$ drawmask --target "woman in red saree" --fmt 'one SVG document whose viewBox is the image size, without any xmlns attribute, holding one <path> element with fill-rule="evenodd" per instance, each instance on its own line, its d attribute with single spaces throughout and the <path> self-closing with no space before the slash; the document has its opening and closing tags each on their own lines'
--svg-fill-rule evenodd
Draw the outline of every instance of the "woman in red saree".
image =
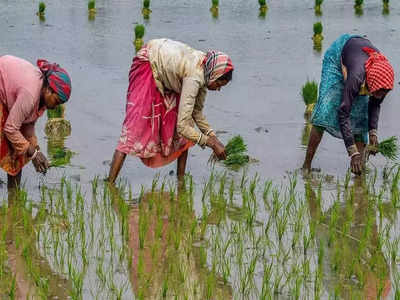
<svg viewBox="0 0 400 300">
<path fill-rule="evenodd" d="M 127 93 L 126 113 L 119 142 L 114 154 L 108 178 L 109 182 L 114 183 L 122 166 L 127 154 L 140 158 L 145 165 L 154 168 L 166 165 L 178 158 L 177 176 L 180 183 L 184 175 L 189 148 L 198 143 L 201 147 L 210 147 L 219 159 L 226 159 L 225 147 L 217 138 L 202 112 L 207 90 L 218 90 L 232 79 L 233 66 L 230 58 L 222 52 L 210 51 L 206 53 L 194 49 L 180 42 L 167 39 L 156 39 L 150 41 L 138 52 L 133 61 L 129 76 L 129 85 Z M 194 129 L 195 124 L 199 130 Z"/>
</svg>

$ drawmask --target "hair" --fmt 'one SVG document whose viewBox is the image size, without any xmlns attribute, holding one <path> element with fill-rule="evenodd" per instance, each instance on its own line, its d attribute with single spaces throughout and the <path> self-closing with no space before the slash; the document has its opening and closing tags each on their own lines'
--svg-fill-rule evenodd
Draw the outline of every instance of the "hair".
<svg viewBox="0 0 400 300">
<path fill-rule="evenodd" d="M 227 72 L 218 78 L 217 80 L 225 80 L 229 82 L 232 80 L 233 70 L 231 70 Z"/>
</svg>

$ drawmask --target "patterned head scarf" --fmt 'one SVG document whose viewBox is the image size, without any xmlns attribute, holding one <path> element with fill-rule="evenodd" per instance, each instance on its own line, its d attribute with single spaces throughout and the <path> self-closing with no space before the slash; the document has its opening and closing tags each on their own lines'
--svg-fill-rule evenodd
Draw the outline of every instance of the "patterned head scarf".
<svg viewBox="0 0 400 300">
<path fill-rule="evenodd" d="M 207 84 L 208 85 L 213 82 L 226 73 L 234 69 L 232 62 L 228 55 L 222 52 L 214 51 L 208 51 L 204 60 L 205 75 L 205 79 Z"/>
<path fill-rule="evenodd" d="M 372 93 L 381 89 L 392 90 L 394 86 L 394 71 L 390 63 L 386 57 L 382 54 L 373 49 L 366 47 L 365 46 L 362 50 L 367 53 L 369 57 L 365 64 L 366 76 L 366 80 L 369 92 Z"/>
<path fill-rule="evenodd" d="M 37 61 L 37 65 L 41 71 L 44 75 L 49 85 L 54 92 L 58 95 L 61 102 L 64 103 L 69 99 L 71 92 L 71 80 L 67 72 L 57 64 L 50 64 L 47 60 L 39 59 Z"/>
</svg>

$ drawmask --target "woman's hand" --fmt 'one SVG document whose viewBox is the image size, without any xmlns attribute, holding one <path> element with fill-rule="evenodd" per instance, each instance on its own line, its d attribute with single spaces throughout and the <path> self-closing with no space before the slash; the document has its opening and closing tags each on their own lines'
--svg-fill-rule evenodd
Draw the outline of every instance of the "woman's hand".
<svg viewBox="0 0 400 300">
<path fill-rule="evenodd" d="M 49 168 L 49 163 L 47 159 L 43 153 L 39 151 L 38 151 L 32 160 L 32 162 L 34 166 L 36 171 L 40 173 L 45 174 L 46 173 L 48 168 Z"/>
<path fill-rule="evenodd" d="M 360 153 L 357 153 L 351 157 L 351 169 L 352 173 L 356 174 L 357 175 L 361 175 L 363 167 L 362 166 L 362 158 Z"/>
<path fill-rule="evenodd" d="M 369 150 L 368 148 L 369 154 L 376 155 L 377 153 L 378 144 L 379 144 L 377 135 L 373 134 L 371 135 L 370 133 L 369 138 L 369 145 L 372 146 Z"/>
<path fill-rule="evenodd" d="M 225 160 L 226 158 L 226 154 L 224 145 L 218 140 L 216 136 L 209 136 L 209 137 L 207 140 L 207 141 L 206 145 L 212 149 L 219 160 Z"/>
</svg>

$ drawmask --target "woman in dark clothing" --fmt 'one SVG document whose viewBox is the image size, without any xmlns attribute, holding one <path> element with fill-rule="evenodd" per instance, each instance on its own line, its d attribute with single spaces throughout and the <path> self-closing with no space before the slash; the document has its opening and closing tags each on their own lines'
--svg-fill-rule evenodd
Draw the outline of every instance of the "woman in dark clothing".
<svg viewBox="0 0 400 300">
<path fill-rule="evenodd" d="M 366 39 L 362 37 L 344 34 L 332 44 L 325 54 L 323 64 L 318 100 L 311 118 L 312 129 L 303 168 L 310 171 L 312 160 L 325 130 L 334 136 L 343 139 L 351 161 L 351 169 L 353 173 L 360 174 L 362 170 L 362 154 L 368 139 L 371 145 L 378 145 L 377 132 L 380 106 L 387 93 L 393 89 L 394 79 L 394 71 L 386 57 Z"/>
</svg>

